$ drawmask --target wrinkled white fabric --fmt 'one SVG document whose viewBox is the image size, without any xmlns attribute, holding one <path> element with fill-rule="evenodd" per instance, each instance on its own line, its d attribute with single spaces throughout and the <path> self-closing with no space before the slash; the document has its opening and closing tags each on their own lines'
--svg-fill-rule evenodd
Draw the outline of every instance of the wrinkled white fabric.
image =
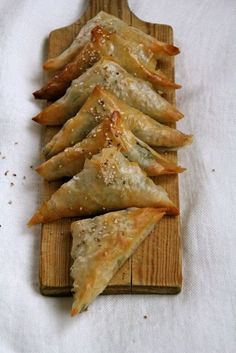
<svg viewBox="0 0 236 353">
<path fill-rule="evenodd" d="M 235 320 L 236 288 L 236 218 L 235 214 L 236 184 L 236 167 L 235 163 L 236 145 L 236 69 L 236 2 L 232 0 L 201 1 L 169 0 L 162 1 L 146 0 L 130 0 L 130 7 L 136 15 L 146 21 L 171 24 L 174 30 L 176 45 L 180 47 L 182 52 L 176 59 L 176 81 L 184 86 L 177 94 L 178 105 L 187 117 L 177 125 L 184 131 L 195 133 L 195 143 L 179 153 L 180 163 L 189 170 L 180 176 L 181 226 L 183 245 L 183 262 L 184 284 L 182 292 L 176 296 L 143 295 L 135 296 L 124 295 L 99 297 L 86 313 L 72 319 L 69 314 L 72 298 L 52 298 L 40 296 L 38 287 L 39 228 L 27 229 L 26 223 L 39 202 L 39 179 L 30 167 L 37 164 L 40 144 L 40 128 L 29 119 L 39 111 L 40 105 L 31 97 L 31 92 L 40 87 L 42 80 L 41 65 L 45 49 L 45 40 L 52 29 L 72 23 L 81 15 L 86 6 L 86 1 L 79 0 L 63 1 L 0 0 L 0 55 L 1 59 L 0 72 L 0 206 L 0 352 L 41 353 L 67 352 L 100 353 L 158 353 L 231 353 L 236 352 L 236 324 Z"/>
</svg>

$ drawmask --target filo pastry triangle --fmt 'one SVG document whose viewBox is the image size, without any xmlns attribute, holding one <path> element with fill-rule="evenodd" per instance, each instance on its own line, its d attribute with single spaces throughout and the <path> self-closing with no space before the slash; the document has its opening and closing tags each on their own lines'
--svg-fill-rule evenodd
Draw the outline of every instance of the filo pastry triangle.
<svg viewBox="0 0 236 353">
<path fill-rule="evenodd" d="M 75 115 L 84 103 L 93 90 L 96 85 L 100 85 L 112 92 L 119 98 L 135 108 L 152 117 L 156 120 L 164 123 L 177 121 L 184 116 L 175 107 L 157 93 L 148 82 L 131 75 L 119 65 L 113 61 L 103 58 L 94 65 L 83 74 L 72 82 L 65 95 L 44 109 L 44 110 L 32 119 L 40 124 L 51 125 L 60 125 L 64 123 L 71 117 Z"/>
<path fill-rule="evenodd" d="M 184 169 L 178 166 L 166 158 L 155 151 L 142 141 L 135 137 L 129 129 L 125 125 L 119 112 L 115 112 L 109 117 L 104 119 L 102 123 L 95 127 L 85 139 L 51 158 L 36 168 L 36 171 L 47 180 L 50 181 L 58 179 L 63 177 L 77 175 L 83 168 L 86 158 L 90 159 L 92 155 L 96 154 L 106 147 L 116 146 L 120 152 L 132 162 L 137 162 L 142 170 L 143 170 L 150 176 L 157 176 L 163 174 L 171 174 L 185 171 Z"/>
<path fill-rule="evenodd" d="M 72 245 L 71 256 L 74 261 L 71 270 L 71 276 L 73 279 L 73 293 L 74 299 L 71 312 L 72 316 L 84 311 L 105 288 L 114 275 L 124 263 L 134 252 L 145 238 L 152 232 L 157 224 L 165 214 L 162 209 L 150 208 L 130 208 L 126 210 L 108 213 L 104 215 L 89 219 L 82 220 L 72 223 L 71 227 L 72 233 Z"/>
<path fill-rule="evenodd" d="M 156 90 L 167 91 L 170 89 L 176 89 L 182 87 L 170 80 L 160 69 L 156 70 L 153 66 L 152 59 L 153 55 L 144 45 L 140 46 L 135 42 L 130 41 L 128 38 L 124 39 L 118 33 L 110 33 L 102 27 L 96 26 L 91 33 L 91 41 L 87 43 L 75 58 L 69 63 L 61 71 L 56 73 L 43 88 L 33 93 L 36 98 L 54 100 L 64 95 L 66 90 L 70 86 L 71 82 L 83 73 L 94 64 L 102 57 L 109 57 L 123 67 L 129 73 L 145 80 L 149 81 Z"/>
<path fill-rule="evenodd" d="M 129 40 L 137 43 L 137 45 L 143 45 L 149 49 L 153 54 L 157 56 L 162 55 L 175 55 L 179 53 L 179 49 L 173 45 L 163 42 L 159 41 L 155 38 L 134 27 L 129 26 L 123 21 L 105 12 L 101 11 L 93 18 L 86 23 L 81 29 L 77 36 L 69 47 L 56 57 L 48 59 L 44 64 L 44 69 L 49 70 L 57 70 L 61 69 L 64 65 L 70 62 L 78 53 L 91 39 L 91 31 L 97 26 L 103 27 L 110 32 L 116 32 L 124 38 L 128 38 Z"/>
<path fill-rule="evenodd" d="M 29 226 L 40 223 L 47 223 L 65 217 L 72 217 L 74 216 L 83 217 L 108 211 L 123 209 L 131 207 L 157 207 L 166 209 L 167 214 L 174 215 L 178 215 L 178 210 L 162 187 L 155 184 L 141 169 L 136 162 L 131 162 L 115 147 L 104 148 L 100 153 L 93 156 L 91 160 L 86 159 L 83 170 L 66 183 L 63 184 L 52 196 L 49 201 L 45 202 L 28 223 Z"/>
<path fill-rule="evenodd" d="M 44 147 L 42 151 L 45 158 L 48 158 L 84 139 L 90 131 L 102 121 L 106 117 L 110 115 L 115 111 L 119 112 L 128 129 L 130 129 L 136 137 L 140 139 L 147 144 L 154 147 L 159 147 L 163 150 L 175 149 L 186 145 L 192 142 L 192 135 L 187 135 L 173 128 L 171 128 L 156 121 L 143 113 L 121 101 L 117 97 L 107 90 L 100 86 L 96 86 L 95 88 L 80 110 L 75 116 L 68 120 L 62 128 Z"/>
</svg>

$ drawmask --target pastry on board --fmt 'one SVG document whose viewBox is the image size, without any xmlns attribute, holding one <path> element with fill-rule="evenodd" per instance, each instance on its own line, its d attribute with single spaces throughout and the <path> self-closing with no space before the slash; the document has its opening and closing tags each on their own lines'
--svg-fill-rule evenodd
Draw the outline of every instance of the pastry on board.
<svg viewBox="0 0 236 353">
<path fill-rule="evenodd" d="M 147 144 L 154 147 L 158 147 L 162 150 L 172 150 L 190 144 L 192 141 L 192 136 L 183 133 L 176 129 L 172 128 L 160 123 L 122 101 L 109 91 L 100 86 L 96 86 L 82 107 L 76 115 L 68 120 L 64 125 L 43 148 L 42 153 L 45 158 L 49 158 L 80 141 L 84 139 L 92 129 L 96 126 L 106 117 L 112 114 L 113 111 L 118 111 L 121 115 L 127 127 L 132 131 L 135 136 Z"/>
<path fill-rule="evenodd" d="M 135 137 L 131 131 L 126 126 L 119 112 L 114 111 L 111 116 L 104 119 L 101 124 L 100 124 L 93 129 L 85 139 L 71 147 L 67 148 L 62 152 L 54 156 L 37 167 L 36 170 L 44 179 L 51 181 L 59 179 L 63 177 L 70 177 L 79 173 L 83 168 L 86 158 L 90 159 L 95 154 L 99 153 L 102 149 L 107 147 L 116 146 L 120 152 L 132 162 L 137 162 L 142 170 L 146 172 L 148 176 L 155 176 L 182 172 L 185 170 L 155 151 L 142 141 Z"/>
<path fill-rule="evenodd" d="M 44 147 L 42 153 L 46 160 L 36 169 L 46 180 L 51 181 L 66 177 L 73 177 L 69 182 L 49 183 L 44 182 L 44 192 L 52 197 L 45 202 L 31 219 L 29 225 L 52 222 L 68 216 L 66 224 L 71 224 L 71 217 L 78 217 L 72 225 L 73 240 L 72 255 L 74 262 L 71 272 L 74 282 L 74 302 L 72 310 L 73 315 L 85 310 L 98 294 L 102 292 L 114 274 L 165 214 L 170 215 L 178 215 L 178 210 L 162 187 L 155 184 L 159 182 L 165 186 L 173 199 L 178 203 L 178 190 L 176 178 L 150 178 L 161 174 L 182 172 L 183 168 L 179 167 L 154 150 L 150 146 L 163 150 L 172 150 L 192 142 L 192 136 L 186 135 L 173 128 L 175 122 L 184 116 L 175 107 L 173 96 L 168 93 L 166 101 L 162 96 L 162 90 L 179 87 L 158 69 L 159 64 L 168 74 L 172 71 L 171 60 L 158 57 L 179 53 L 178 48 L 158 41 L 145 33 L 126 24 L 114 16 L 101 12 L 83 26 L 73 43 L 57 57 L 47 60 L 44 66 L 47 70 L 59 70 L 43 89 L 34 93 L 36 97 L 52 100 L 62 97 L 32 119 L 44 125 L 63 125 L 60 130 L 56 128 L 46 128 L 46 138 L 54 132 L 59 131 Z M 68 38 L 63 37 L 66 30 L 51 38 L 51 52 L 60 50 Z M 65 223 L 60 221 L 52 224 L 47 224 L 43 231 L 53 237 Z M 178 229 L 175 220 L 167 218 L 163 226 L 163 236 Z M 68 31 L 72 37 L 78 27 L 73 25 L 73 32 Z M 159 30 L 159 27 L 150 26 L 150 32 Z M 170 29 L 162 31 L 169 38 Z M 170 158 L 176 161 L 176 154 L 169 154 Z M 64 183 L 56 192 L 52 194 L 59 186 Z M 176 227 L 171 228 L 172 221 Z M 167 100 L 172 101 L 172 106 Z M 87 219 L 80 218 L 95 217 Z"/>
<path fill-rule="evenodd" d="M 124 38 L 129 38 L 129 40 L 137 43 L 137 45 L 143 45 L 149 49 L 155 56 L 170 56 L 178 54 L 180 52 L 179 49 L 171 44 L 159 41 L 155 38 L 145 33 L 139 29 L 132 26 L 127 25 L 124 21 L 114 16 L 103 11 L 100 11 L 97 15 L 87 22 L 80 30 L 77 36 L 69 47 L 56 57 L 47 59 L 43 66 L 45 70 L 58 70 L 71 61 L 78 53 L 91 39 L 91 31 L 97 26 L 103 27 L 110 32 L 116 32 Z"/>
<path fill-rule="evenodd" d="M 106 58 L 102 58 L 94 65 L 83 74 L 76 79 L 72 81 L 71 85 L 67 90 L 65 95 L 44 109 L 44 110 L 32 119 L 40 124 L 49 125 L 59 125 L 64 124 L 67 120 L 75 115 L 92 92 L 96 85 L 100 85 L 112 92 L 119 98 L 135 108 L 150 116 L 159 122 L 166 123 L 175 122 L 184 116 L 171 104 L 160 95 L 152 88 L 151 84 L 130 74 L 114 61 Z"/>
<path fill-rule="evenodd" d="M 141 169 L 137 163 L 131 162 L 114 146 L 109 148 L 105 148 L 99 153 L 93 156 L 91 160 L 86 159 L 83 170 L 66 183 L 65 183 L 53 194 L 49 200 L 44 203 L 30 220 L 28 224 L 30 226 L 40 223 L 46 223 L 66 217 L 83 217 L 114 210 L 118 210 L 133 207 L 148 207 L 165 208 L 168 215 L 178 215 L 179 212 L 177 208 L 169 198 L 167 192 L 160 186 L 155 184 Z"/>
<path fill-rule="evenodd" d="M 181 88 L 181 86 L 175 83 L 166 76 L 160 69 L 156 69 L 153 64 L 153 55 L 151 51 L 143 45 L 137 45 L 136 42 L 130 41 L 128 37 L 126 39 L 122 37 L 117 33 L 110 33 L 102 27 L 96 26 L 91 33 L 91 41 L 86 44 L 76 56 L 73 60 L 68 63 L 61 71 L 56 73 L 41 89 L 33 93 L 36 98 L 54 100 L 64 95 L 72 80 L 76 79 L 90 67 L 96 63 L 101 57 L 108 57 L 116 62 L 128 72 L 133 75 L 150 82 L 155 89 L 164 92 L 173 89 Z"/>
<path fill-rule="evenodd" d="M 130 208 L 125 210 L 110 213 L 92 218 L 82 220 L 72 223 L 71 227 L 72 235 L 72 243 L 71 256 L 74 261 L 71 270 L 71 276 L 73 279 L 73 297 L 74 297 L 71 314 L 73 316 L 85 310 L 106 287 L 114 275 L 124 263 L 135 251 L 141 243 L 154 229 L 165 213 L 163 210 L 155 208 Z"/>
</svg>

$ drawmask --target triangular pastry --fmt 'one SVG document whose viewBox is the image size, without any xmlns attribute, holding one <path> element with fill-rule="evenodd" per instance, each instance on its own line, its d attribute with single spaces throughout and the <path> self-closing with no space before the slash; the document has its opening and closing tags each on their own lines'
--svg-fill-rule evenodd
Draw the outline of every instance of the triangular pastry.
<svg viewBox="0 0 236 353">
<path fill-rule="evenodd" d="M 100 86 L 96 86 L 95 88 L 80 110 L 75 116 L 68 120 L 62 128 L 43 148 L 43 155 L 48 158 L 84 139 L 91 130 L 103 120 L 106 116 L 111 115 L 113 111 L 119 111 L 126 125 L 133 133 L 137 137 L 149 145 L 155 147 L 159 147 L 163 150 L 174 149 L 192 143 L 192 135 L 187 135 L 173 128 L 171 128 L 158 122 L 141 112 L 125 103 L 119 99 L 109 91 Z"/>
<path fill-rule="evenodd" d="M 152 56 L 150 50 L 143 45 L 140 46 L 133 42 L 123 38 L 118 33 L 110 33 L 102 27 L 97 26 L 92 30 L 91 37 L 91 41 L 86 44 L 76 57 L 61 70 L 54 75 L 44 87 L 33 93 L 36 98 L 54 100 L 64 95 L 72 80 L 74 80 L 94 64 L 102 57 L 109 57 L 116 62 L 128 72 L 133 75 L 150 82 L 156 90 L 166 91 L 166 90 L 179 88 L 182 86 L 176 84 L 172 81 L 159 70 L 152 69 Z"/>
<path fill-rule="evenodd" d="M 154 208 L 131 208 L 126 210 L 108 213 L 104 215 L 89 219 L 82 220 L 72 223 L 71 227 L 73 240 L 72 245 L 71 256 L 74 261 L 71 270 L 71 276 L 73 279 L 73 293 L 74 299 L 71 314 L 73 316 L 85 310 L 106 287 L 114 275 L 128 258 L 131 256 L 141 243 L 153 230 L 157 224 L 166 213 L 162 210 Z"/>
<path fill-rule="evenodd" d="M 168 214 L 177 215 L 179 211 L 168 196 L 165 190 L 160 186 L 155 184 L 141 169 L 136 162 L 131 162 L 126 158 L 114 147 L 105 148 L 98 154 L 93 156 L 91 160 L 86 160 L 82 171 L 76 175 L 69 181 L 61 186 L 51 197 L 48 201 L 44 202 L 41 207 L 31 219 L 28 224 L 29 226 L 40 223 L 47 223 L 65 217 L 71 217 L 75 216 L 82 217 L 107 211 L 117 210 L 132 207 L 150 207 L 165 208 Z"/>
<path fill-rule="evenodd" d="M 65 123 L 68 119 L 76 114 L 93 90 L 96 85 L 100 85 L 112 92 L 119 98 L 128 104 L 159 121 L 164 123 L 177 121 L 184 116 L 177 109 L 155 91 L 150 84 L 143 80 L 131 75 L 119 65 L 109 59 L 103 58 L 94 65 L 83 74 L 71 83 L 64 96 L 44 109 L 44 110 L 32 119 L 36 122 L 47 125 L 60 125 Z"/>
<path fill-rule="evenodd" d="M 44 64 L 44 69 L 49 70 L 58 70 L 60 69 L 74 58 L 83 47 L 85 45 L 91 40 L 91 32 L 95 26 L 99 26 L 103 27 L 110 32 L 115 32 L 119 33 L 122 37 L 127 38 L 137 43 L 137 45 L 143 45 L 149 49 L 155 55 L 175 55 L 179 53 L 179 49 L 173 45 L 163 42 L 159 41 L 155 38 L 134 27 L 128 25 L 123 21 L 118 18 L 107 13 L 101 10 L 95 17 L 90 20 L 82 27 L 77 36 L 70 46 L 59 55 L 53 58 L 48 59 Z"/>
<path fill-rule="evenodd" d="M 133 135 L 131 131 L 126 127 L 119 112 L 114 112 L 109 118 L 105 118 L 102 123 L 95 127 L 85 139 L 71 147 L 66 149 L 62 152 L 54 156 L 36 168 L 36 171 L 47 180 L 50 181 L 62 178 L 68 176 L 74 176 L 82 170 L 86 159 L 91 157 L 99 152 L 105 147 L 116 146 L 130 161 L 138 163 L 142 170 L 143 170 L 150 176 L 157 176 L 163 174 L 171 174 L 185 171 L 169 160 L 155 151 L 146 144 Z"/>
</svg>

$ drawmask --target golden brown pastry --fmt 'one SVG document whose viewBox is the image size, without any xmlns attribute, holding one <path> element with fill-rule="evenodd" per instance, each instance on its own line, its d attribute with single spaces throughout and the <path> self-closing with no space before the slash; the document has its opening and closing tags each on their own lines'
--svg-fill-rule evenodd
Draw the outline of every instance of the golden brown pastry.
<svg viewBox="0 0 236 353">
<path fill-rule="evenodd" d="M 91 31 L 97 26 L 103 27 L 110 32 L 116 32 L 124 38 L 128 38 L 129 40 L 137 43 L 137 45 L 143 45 L 149 49 L 153 54 L 157 56 L 162 55 L 175 55 L 179 53 L 179 49 L 173 45 L 159 41 L 155 38 L 134 27 L 128 25 L 123 21 L 118 18 L 107 13 L 103 11 L 101 11 L 93 18 L 86 23 L 81 29 L 79 33 L 75 39 L 69 47 L 59 55 L 56 57 L 48 59 L 44 64 L 44 69 L 49 70 L 58 70 L 71 61 L 78 53 L 91 39 Z"/>
<path fill-rule="evenodd" d="M 51 158 L 36 168 L 36 171 L 47 180 L 50 181 L 62 178 L 68 176 L 68 177 L 73 176 L 80 172 L 83 168 L 86 158 L 90 159 L 95 154 L 96 154 L 106 147 L 116 146 L 120 152 L 132 162 L 137 162 L 141 168 L 143 170 L 150 176 L 156 176 L 164 174 L 170 174 L 182 172 L 185 170 L 178 166 L 152 149 L 146 144 L 133 135 L 131 131 L 126 127 L 119 112 L 114 112 L 110 118 L 105 118 L 102 123 L 95 127 L 85 139 Z"/>
<path fill-rule="evenodd" d="M 86 160 L 82 171 L 76 175 L 68 182 L 62 185 L 52 196 L 49 200 L 45 202 L 28 223 L 29 226 L 40 223 L 47 223 L 65 217 L 72 217 L 74 216 L 83 217 L 108 211 L 123 209 L 131 207 L 148 207 L 165 208 L 167 214 L 178 215 L 178 210 L 162 187 L 155 184 L 140 168 L 137 163 L 131 162 L 120 153 L 118 149 L 114 147 L 105 148 L 98 154 L 93 156 L 91 160 Z"/>
<path fill-rule="evenodd" d="M 130 129 L 136 137 L 143 141 L 150 146 L 159 147 L 163 150 L 174 149 L 184 146 L 192 142 L 192 136 L 183 133 L 160 123 L 120 100 L 114 95 L 100 86 L 97 85 L 85 103 L 77 114 L 72 118 L 68 120 L 62 128 L 43 149 L 43 153 L 44 157 L 48 158 L 84 139 L 92 129 L 100 123 L 103 119 L 114 111 L 119 111 L 128 129 Z"/>
<path fill-rule="evenodd" d="M 176 84 L 165 76 L 161 70 L 152 69 L 152 53 L 143 45 L 138 45 L 136 43 L 123 38 L 118 33 L 111 33 L 98 26 L 92 30 L 91 37 L 91 41 L 87 43 L 75 58 L 71 62 L 66 65 L 64 69 L 51 78 L 47 84 L 38 91 L 33 93 L 36 98 L 52 100 L 63 96 L 66 90 L 70 85 L 72 80 L 74 80 L 84 72 L 102 57 L 109 57 L 123 67 L 129 73 L 150 82 L 156 90 L 167 91 L 165 90 L 180 88 L 181 86 Z"/>
<path fill-rule="evenodd" d="M 73 316 L 85 310 L 106 287 L 114 275 L 124 263 L 135 251 L 141 243 L 153 230 L 157 224 L 165 214 L 163 210 L 152 208 L 130 208 L 126 210 L 108 213 L 104 215 L 89 219 L 82 220 L 72 223 L 71 228 L 73 241 L 72 246 L 71 255 L 74 261 L 71 270 L 71 276 L 73 279 L 74 302 L 72 307 L 71 314 Z"/>
<path fill-rule="evenodd" d="M 103 58 L 73 82 L 67 90 L 64 96 L 44 109 L 40 114 L 32 119 L 40 124 L 49 125 L 60 125 L 64 123 L 71 117 L 75 115 L 92 92 L 96 85 L 100 85 L 112 92 L 119 98 L 135 108 L 152 117 L 156 120 L 164 123 L 175 122 L 184 116 L 176 108 L 159 95 L 151 86 L 151 85 L 143 80 L 131 75 L 119 65 L 113 61 Z"/>
</svg>

